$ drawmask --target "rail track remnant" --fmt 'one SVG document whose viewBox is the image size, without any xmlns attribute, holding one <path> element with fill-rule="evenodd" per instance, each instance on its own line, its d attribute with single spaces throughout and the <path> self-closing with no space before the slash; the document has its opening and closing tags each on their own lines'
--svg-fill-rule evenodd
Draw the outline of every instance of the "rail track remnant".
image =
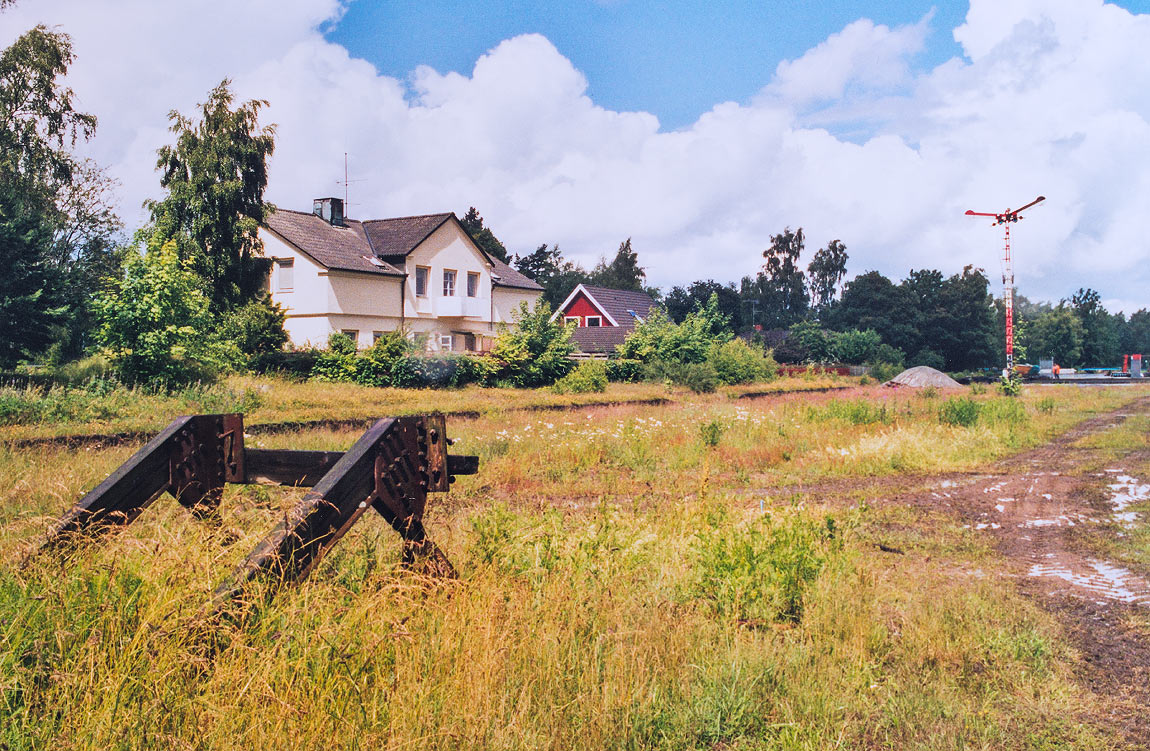
<svg viewBox="0 0 1150 751">
<path fill-rule="evenodd" d="M 177 418 L 67 512 L 50 531 L 42 549 L 58 548 L 129 524 L 166 491 L 198 518 L 216 517 L 224 488 L 227 483 L 284 485 L 312 488 L 216 591 L 217 600 L 236 595 L 253 578 L 263 575 L 278 583 L 305 579 L 317 564 L 370 507 L 380 514 L 402 537 L 404 563 L 421 565 L 436 576 L 455 576 L 451 562 L 427 536 L 423 521 L 428 492 L 447 492 L 456 475 L 477 473 L 479 457 L 449 455 L 444 415 L 407 416 L 380 419 L 346 452 L 308 451 L 245 448 L 242 414 L 188 415 Z"/>
</svg>

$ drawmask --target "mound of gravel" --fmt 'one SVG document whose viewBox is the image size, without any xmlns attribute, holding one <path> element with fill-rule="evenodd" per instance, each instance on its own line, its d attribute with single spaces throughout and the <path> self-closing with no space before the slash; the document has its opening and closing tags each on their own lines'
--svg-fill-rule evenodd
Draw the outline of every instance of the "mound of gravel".
<svg viewBox="0 0 1150 751">
<path fill-rule="evenodd" d="M 889 387 L 900 387 L 921 388 L 931 386 L 938 388 L 960 388 L 961 384 L 942 372 L 927 366 L 917 366 L 906 370 L 882 385 Z"/>
</svg>

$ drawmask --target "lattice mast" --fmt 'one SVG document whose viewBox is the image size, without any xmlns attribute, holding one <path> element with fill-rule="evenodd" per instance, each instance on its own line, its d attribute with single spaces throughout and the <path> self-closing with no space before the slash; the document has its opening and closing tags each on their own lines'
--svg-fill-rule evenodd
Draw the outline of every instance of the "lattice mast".
<svg viewBox="0 0 1150 751">
<path fill-rule="evenodd" d="M 969 216 L 989 216 L 995 219 L 993 226 L 1004 225 L 1005 232 L 1003 264 L 1003 274 L 1005 318 L 1005 342 L 1006 368 L 1007 372 L 1012 372 L 1014 363 L 1013 352 L 1013 293 L 1014 279 L 1010 240 L 1010 225 L 1022 219 L 1021 212 L 1045 200 L 1045 196 L 1039 196 L 1033 201 L 1015 210 L 1008 209 L 1000 213 L 976 212 L 972 210 L 968 210 L 964 213 Z"/>
</svg>

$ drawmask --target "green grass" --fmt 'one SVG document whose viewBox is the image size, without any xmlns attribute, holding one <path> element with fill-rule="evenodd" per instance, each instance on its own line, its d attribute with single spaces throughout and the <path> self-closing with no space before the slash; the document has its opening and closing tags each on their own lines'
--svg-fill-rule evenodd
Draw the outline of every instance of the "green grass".
<svg viewBox="0 0 1150 751">
<path fill-rule="evenodd" d="M 439 585 L 398 569 L 398 538 L 374 515 L 355 526 L 307 581 L 216 622 L 202 615 L 211 591 L 303 493 L 301 489 L 229 487 L 218 528 L 198 522 L 165 497 L 123 532 L 65 558 L 41 556 L 22 569 L 19 560 L 60 512 L 134 449 L 0 448 L 0 749 L 461 748 L 535 749 L 1114 748 L 1114 740 L 1076 720 L 1091 711 L 1093 698 L 1073 683 L 1074 656 L 1060 640 L 1058 624 L 991 573 L 996 562 L 985 541 L 944 516 L 820 496 L 819 481 L 972 467 L 1032 444 L 1143 392 L 1062 390 L 1050 411 L 1025 394 L 1015 409 L 983 394 L 977 425 L 940 425 L 940 402 L 874 388 L 842 397 L 832 393 L 735 402 L 726 394 L 675 397 L 673 405 L 594 407 L 554 413 L 497 412 L 448 423 L 459 452 L 481 455 L 481 472 L 430 500 L 426 527 L 460 570 L 459 581 Z M 248 439 L 254 444 L 305 449 L 346 449 L 356 430 L 309 430 Z M 330 386 L 334 414 L 350 412 L 353 392 Z M 306 392 L 295 414 L 319 415 L 322 392 Z M 903 556 L 875 552 L 879 540 L 904 550 Z M 514 393 L 508 404 L 553 394 Z M 876 409 L 888 420 L 855 420 Z M 715 442 L 698 428 L 713 423 Z"/>
</svg>

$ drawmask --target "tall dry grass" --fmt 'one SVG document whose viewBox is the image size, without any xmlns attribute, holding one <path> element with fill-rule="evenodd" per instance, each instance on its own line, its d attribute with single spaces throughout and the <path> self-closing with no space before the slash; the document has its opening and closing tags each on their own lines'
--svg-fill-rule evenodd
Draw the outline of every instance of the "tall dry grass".
<svg viewBox="0 0 1150 751">
<path fill-rule="evenodd" d="M 0 747 L 13 749 L 740 748 L 1110 748 L 1111 740 L 1082 721 L 1092 702 L 1072 681 L 1073 654 L 1060 642 L 1058 626 L 993 574 L 993 554 L 952 520 L 820 504 L 806 496 L 759 492 L 795 481 L 908 471 L 882 458 L 883 443 L 917 471 L 969 466 L 1021 448 L 1136 393 L 1065 391 L 1054 410 L 988 406 L 997 417 L 965 429 L 939 424 L 939 401 L 872 391 L 868 399 L 890 419 L 856 419 L 867 407 L 836 405 L 834 397 L 736 404 L 718 399 L 657 408 L 610 407 L 552 416 L 510 414 L 450 424 L 459 451 L 481 454 L 481 473 L 431 501 L 427 527 L 462 572 L 457 583 L 424 581 L 399 568 L 395 533 L 373 517 L 356 526 L 305 584 L 250 601 L 221 621 L 203 615 L 210 592 L 301 493 L 291 489 L 229 488 L 218 527 L 194 521 L 170 499 L 161 500 L 126 531 L 65 557 L 41 555 L 26 569 L 18 561 L 56 513 L 130 454 L 132 449 L 0 451 Z M 351 444 L 347 431 L 313 431 L 258 440 L 297 448 L 334 448 Z M 876 555 L 872 540 L 894 529 L 917 540 L 902 557 Z M 718 441 L 705 440 L 699 421 L 721 422 Z"/>
</svg>

